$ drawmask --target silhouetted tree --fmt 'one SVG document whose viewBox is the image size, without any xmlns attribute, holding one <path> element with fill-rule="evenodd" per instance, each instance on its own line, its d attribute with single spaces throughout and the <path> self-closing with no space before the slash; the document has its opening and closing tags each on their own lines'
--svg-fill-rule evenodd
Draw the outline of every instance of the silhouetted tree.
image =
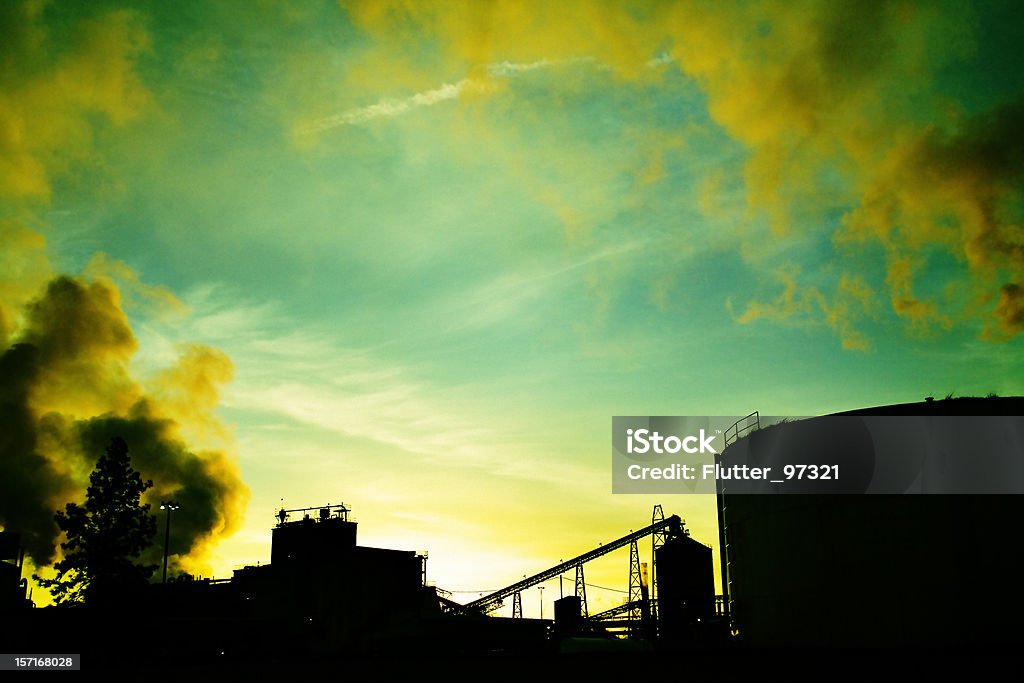
<svg viewBox="0 0 1024 683">
<path fill-rule="evenodd" d="M 109 606 L 130 595 L 147 582 L 157 565 L 139 565 L 135 563 L 141 552 L 150 545 L 156 531 L 156 518 L 149 513 L 150 504 L 140 505 L 141 495 L 152 486 L 152 481 L 143 482 L 139 473 L 131 467 L 127 444 L 119 437 L 114 437 L 92 472 L 84 505 L 67 504 L 64 511 L 55 513 L 56 522 L 67 537 L 61 546 L 64 552 L 64 558 L 53 565 L 58 574 L 52 579 L 35 578 L 44 587 L 48 589 L 58 605 Z"/>
</svg>

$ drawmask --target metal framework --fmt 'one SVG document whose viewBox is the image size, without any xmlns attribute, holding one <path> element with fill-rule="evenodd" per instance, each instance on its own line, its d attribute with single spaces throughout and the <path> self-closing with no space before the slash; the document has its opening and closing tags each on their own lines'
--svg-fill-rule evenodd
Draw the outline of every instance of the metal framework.
<svg viewBox="0 0 1024 683">
<path fill-rule="evenodd" d="M 463 616 L 469 616 L 477 613 L 466 609 L 464 605 L 455 601 L 450 598 L 451 593 L 437 588 L 437 596 L 442 612 L 444 613 Z"/>
<path fill-rule="evenodd" d="M 521 591 L 516 591 L 513 596 L 513 605 L 512 618 L 522 619 L 522 608 Z"/>
<path fill-rule="evenodd" d="M 324 506 L 286 510 L 282 508 L 274 515 L 279 521 L 278 526 L 282 526 L 290 520 L 292 513 L 303 513 L 303 519 L 313 519 L 309 513 L 315 512 L 318 520 L 326 520 L 332 518 L 339 518 L 343 521 L 348 521 L 348 514 L 352 511 L 343 503 L 336 505 L 328 505 Z"/>
<path fill-rule="evenodd" d="M 641 608 L 641 604 L 630 602 L 626 602 L 588 617 L 588 621 L 602 623 L 608 621 L 618 621 L 613 618 L 629 614 L 634 608 Z"/>
<path fill-rule="evenodd" d="M 652 617 L 656 623 L 657 621 L 656 600 L 658 595 L 657 584 L 657 566 L 656 561 L 657 551 L 665 542 L 665 532 L 664 529 L 652 533 L 652 547 L 651 564 L 650 591 L 651 611 Z M 664 520 L 664 512 L 661 504 L 656 504 L 653 509 L 652 516 L 652 524 L 656 524 Z"/>
<path fill-rule="evenodd" d="M 643 598 L 641 570 L 640 565 L 638 545 L 635 539 L 630 544 L 629 596 L 629 604 L 633 605 L 629 612 L 629 619 L 632 621 L 639 621 L 642 617 L 642 609 L 641 609 Z"/>
<path fill-rule="evenodd" d="M 588 615 L 586 593 L 586 586 L 584 576 L 583 564 L 581 563 L 576 566 L 575 589 L 576 596 L 580 601 L 580 608 L 581 614 L 585 619 Z"/>
<path fill-rule="evenodd" d="M 678 533 L 682 528 L 682 520 L 675 514 L 666 519 L 629 534 L 569 560 L 466 604 L 464 609 L 480 612 L 489 612 L 499 607 L 502 603 L 503 599 L 525 589 L 556 577 L 562 573 L 618 549 L 658 531 L 667 529 L 671 533 Z"/>
</svg>

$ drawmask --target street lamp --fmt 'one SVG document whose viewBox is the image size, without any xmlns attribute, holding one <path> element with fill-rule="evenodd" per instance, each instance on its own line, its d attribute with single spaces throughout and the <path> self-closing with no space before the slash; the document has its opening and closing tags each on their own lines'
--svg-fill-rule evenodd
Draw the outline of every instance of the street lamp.
<svg viewBox="0 0 1024 683">
<path fill-rule="evenodd" d="M 165 531 L 164 558 L 163 561 L 163 578 L 162 582 L 166 585 L 167 573 L 168 552 L 169 540 L 169 533 L 171 513 L 174 510 L 180 509 L 180 505 L 173 501 L 165 501 L 160 503 L 160 510 L 167 510 L 167 517 Z"/>
</svg>

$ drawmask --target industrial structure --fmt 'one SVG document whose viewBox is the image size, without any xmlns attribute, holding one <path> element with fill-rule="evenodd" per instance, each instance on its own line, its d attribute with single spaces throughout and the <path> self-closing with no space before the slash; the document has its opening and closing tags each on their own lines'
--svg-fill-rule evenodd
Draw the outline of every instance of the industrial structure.
<svg viewBox="0 0 1024 683">
<path fill-rule="evenodd" d="M 654 650 L 691 652 L 773 647 L 913 647 L 1011 645 L 1021 641 L 1024 597 L 1016 579 L 1024 554 L 1016 540 L 1016 525 L 1024 514 L 1024 495 L 893 495 L 864 493 L 864 463 L 884 469 L 876 435 L 858 425 L 857 416 L 913 416 L 931 419 L 947 415 L 1021 416 L 1024 398 L 938 401 L 874 408 L 766 426 L 754 412 L 725 431 L 726 448 L 714 457 L 717 465 L 734 463 L 741 448 L 770 443 L 771 452 L 845 462 L 861 492 L 841 487 L 824 494 L 806 488 L 795 495 L 758 495 L 732 481 L 717 482 L 722 597 L 715 594 L 712 548 L 691 538 L 682 519 L 655 506 L 648 525 L 467 602 L 427 583 L 426 553 L 359 546 L 350 508 L 343 504 L 277 511 L 268 563 L 242 567 L 226 580 L 195 580 L 185 575 L 148 586 L 143 605 L 122 606 L 123 613 L 59 609 L 22 609 L 0 627 L 0 637 L 14 652 L 44 640 L 57 650 L 103 652 L 107 643 L 117 642 L 144 660 L 236 656 L 238 662 L 273 653 L 315 657 L 340 653 L 433 653 L 460 654 Z M 622 604 L 595 612 L 585 573 L 589 562 L 628 548 Z M 18 534 L 0 532 L 0 611 L 28 607 Z M 556 601 L 548 619 L 523 618 L 523 592 L 569 573 L 573 590 Z M 1024 417 L 1012 417 L 1008 444 L 1024 445 Z M 942 447 L 963 450 L 968 442 L 943 432 Z M 898 430 L 889 435 L 903 450 L 914 447 L 911 436 Z M 512 617 L 492 616 L 509 600 Z M 148 620 L 145 628 L 135 628 L 142 614 Z"/>
<path fill-rule="evenodd" d="M 716 612 L 711 549 L 692 539 L 680 518 L 674 515 L 666 518 L 659 504 L 654 509 L 650 525 L 523 579 L 464 605 L 442 598 L 445 610 L 452 614 L 488 613 L 500 607 L 508 597 L 513 597 L 513 619 L 521 618 L 521 592 L 570 571 L 575 575 L 574 594 L 555 602 L 555 633 L 559 635 L 619 635 L 657 639 L 663 642 L 678 642 L 694 630 L 714 628 Z M 591 615 L 588 610 L 584 564 L 627 546 L 630 550 L 628 600 L 619 606 Z M 651 536 L 652 563 L 640 562 L 640 541 Z"/>
<path fill-rule="evenodd" d="M 231 579 L 218 581 L 178 580 L 150 586 L 157 611 L 189 628 L 168 639 L 167 649 L 188 648 L 190 643 L 216 643 L 215 649 L 225 652 L 267 647 L 307 648 L 310 652 L 416 650 L 444 649 L 464 653 L 549 651 L 567 640 L 585 638 L 612 647 L 628 637 L 673 646 L 697 642 L 697 631 L 724 630 L 724 620 L 716 618 L 711 549 L 690 538 L 679 516 L 665 516 L 660 506 L 655 507 L 650 525 L 465 604 L 452 600 L 449 593 L 426 583 L 426 553 L 359 546 L 349 506 L 337 505 L 278 511 L 272 533 L 271 563 L 237 569 Z M 584 568 L 588 562 L 629 546 L 629 599 L 620 606 L 594 615 L 588 612 Z M 523 619 L 521 591 L 567 573 L 575 573 L 574 593 L 555 602 L 554 619 Z M 511 597 L 513 617 L 489 616 Z M 651 562 L 640 562 L 640 543 L 650 536 Z"/>
<path fill-rule="evenodd" d="M 20 542 L 20 535 L 14 532 L 6 531 L 0 531 L 0 612 L 10 611 L 26 607 L 29 603 L 29 598 L 27 594 L 27 579 L 22 577 L 25 551 Z"/>
<path fill-rule="evenodd" d="M 1024 495 L 930 493 L 895 495 L 845 492 L 784 495 L 733 493 L 720 482 L 718 496 L 722 586 L 735 643 L 742 647 L 954 647 L 1017 644 L 1024 632 L 1019 619 L 1024 612 L 1024 597 L 1017 580 L 1024 554 L 1016 540 L 1017 525 L 1024 516 Z M 942 416 L 1024 416 L 1024 400 L 1018 397 L 933 401 L 865 409 L 761 428 L 756 412 L 726 432 L 727 447 L 715 460 L 727 464 L 736 459 L 736 446 L 745 440 L 768 443 L 779 453 L 823 459 L 844 457 L 853 465 L 873 462 L 872 438 L 865 438 L 855 416 L 910 416 L 928 418 L 924 425 L 935 425 Z M 947 450 L 946 468 L 959 458 L 970 462 L 975 453 L 948 435 L 940 445 Z M 1007 437 L 1007 444 L 1020 446 L 1019 417 L 1012 417 L 1019 430 Z M 901 451 L 915 446 L 906 434 L 896 433 Z"/>
<path fill-rule="evenodd" d="M 640 646 L 664 652 L 779 647 L 912 647 L 1006 645 L 1020 642 L 1024 597 L 1015 580 L 1024 555 L 1013 539 L 1024 509 L 1024 495 L 887 495 L 840 489 L 824 494 L 804 488 L 794 495 L 758 495 L 732 481 L 719 481 L 717 494 L 722 597 L 715 594 L 712 548 L 691 538 L 682 519 L 655 506 L 649 525 L 464 603 L 427 582 L 426 553 L 360 546 L 349 506 L 342 504 L 277 511 L 268 563 L 242 567 L 226 580 L 195 580 L 185 575 L 147 586 L 144 609 L 117 615 L 84 610 L 24 609 L 0 633 L 13 649 L 46 639 L 73 652 L 83 634 L 96 637 L 96 649 L 107 641 L 128 643 L 135 652 L 171 657 L 251 656 L 269 652 L 299 653 L 313 657 L 335 653 L 444 652 L 452 654 L 624 651 Z M 1024 398 L 922 402 L 869 409 L 766 426 L 755 412 L 724 431 L 726 445 L 715 464 L 733 464 L 744 445 L 769 444 L 771 452 L 843 461 L 856 475 L 870 461 L 875 473 L 886 466 L 877 447 L 881 436 L 864 430 L 857 416 L 923 416 L 926 427 L 943 415 L 1020 416 Z M 622 568 L 624 602 L 599 611 L 588 595 L 587 564 L 617 551 L 629 551 Z M 19 540 L 13 532 L 0 532 L 0 610 L 27 606 Z M 523 591 L 569 574 L 572 587 L 545 620 L 523 617 Z M 1008 444 L 1024 445 L 1024 418 L 1012 417 Z M 911 436 L 898 430 L 889 435 L 905 450 L 913 447 Z M 158 623 L 147 631 L 131 627 L 140 613 Z M 942 447 L 964 450 L 963 441 L 943 432 Z M 509 600 L 511 617 L 492 616 Z"/>
<path fill-rule="evenodd" d="M 725 634 L 725 619 L 716 616 L 711 549 L 690 538 L 682 520 L 656 506 L 649 525 L 467 603 L 456 603 L 448 592 L 427 583 L 425 552 L 366 547 L 357 544 L 357 525 L 347 504 L 278 511 L 272 531 L 270 562 L 237 568 L 230 579 L 213 580 L 181 575 L 148 586 L 144 593 L 103 609 L 21 609 L 0 631 L 12 648 L 27 647 L 43 639 L 68 651 L 105 652 L 105 643 L 116 642 L 141 657 L 178 658 L 189 661 L 235 657 L 240 660 L 276 652 L 315 658 L 335 653 L 444 652 L 454 654 L 537 653 L 584 647 L 589 651 L 615 651 L 632 644 L 671 649 L 704 643 L 712 632 Z M 584 567 L 592 560 L 629 548 L 629 564 L 623 566 L 624 604 L 593 614 L 588 606 Z M 567 571 L 575 574 L 574 591 L 555 602 L 554 613 L 540 619 L 522 617 L 522 591 L 561 576 Z M 24 601 L 25 580 L 20 578 L 20 565 L 0 560 L 0 587 L 4 608 L 32 606 Z M 0 554 L 21 557 L 15 534 L 0 535 Z M 508 598 L 513 602 L 512 618 L 492 615 Z M 144 614 L 147 626 L 133 627 Z"/>
</svg>

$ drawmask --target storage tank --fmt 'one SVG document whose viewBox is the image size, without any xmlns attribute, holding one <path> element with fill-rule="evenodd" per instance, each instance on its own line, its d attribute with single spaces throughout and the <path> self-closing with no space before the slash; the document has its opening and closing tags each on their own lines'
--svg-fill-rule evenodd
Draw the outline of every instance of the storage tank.
<svg viewBox="0 0 1024 683">
<path fill-rule="evenodd" d="M 671 640 L 677 640 L 693 635 L 698 624 L 708 624 L 715 614 L 715 598 L 712 549 L 683 534 L 671 535 L 656 552 L 659 626 L 661 637 Z"/>
<path fill-rule="evenodd" d="M 1018 577 L 1024 562 L 1017 525 L 1024 516 L 1024 495 L 1005 493 L 926 493 L 930 490 L 984 490 L 1001 473 L 998 490 L 1014 490 L 1020 475 L 1024 400 L 1018 397 L 924 402 L 852 411 L 838 416 L 901 416 L 912 419 L 895 433 L 881 433 L 872 421 L 845 421 L 832 415 L 802 422 L 829 426 L 818 430 L 796 422 L 757 431 L 726 449 L 718 458 L 725 464 L 769 441 L 777 454 L 814 453 L 824 461 L 842 460 L 853 477 L 832 486 L 835 493 L 816 493 L 806 481 L 802 491 L 777 496 L 734 487 L 719 490 L 720 540 L 723 548 L 722 579 L 732 623 L 740 641 L 751 646 L 942 646 L 1015 644 L 1024 634 L 1019 622 L 1024 605 Z M 941 418 L 914 424 L 913 419 L 966 415 L 1011 417 L 989 423 L 1002 432 L 979 437 L 1003 446 L 977 448 L 979 436 L 944 427 Z M 870 493 L 882 478 L 896 478 L 912 492 L 901 495 Z M 899 457 L 887 457 L 884 442 L 902 438 Z"/>
</svg>

